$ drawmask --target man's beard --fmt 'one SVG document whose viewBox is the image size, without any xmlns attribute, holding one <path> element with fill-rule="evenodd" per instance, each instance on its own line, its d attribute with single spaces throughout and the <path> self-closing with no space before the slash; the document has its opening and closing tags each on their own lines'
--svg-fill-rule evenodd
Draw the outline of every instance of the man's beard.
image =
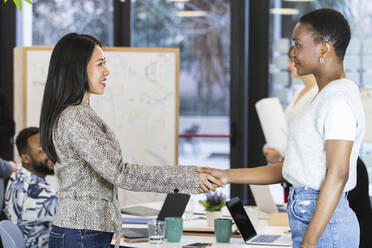
<svg viewBox="0 0 372 248">
<path fill-rule="evenodd" d="M 32 158 L 31 157 L 32 166 L 34 170 L 40 173 L 47 175 L 54 175 L 54 169 L 49 168 L 47 164 L 48 164 L 48 159 L 46 159 L 43 161 L 37 161 Z"/>
</svg>

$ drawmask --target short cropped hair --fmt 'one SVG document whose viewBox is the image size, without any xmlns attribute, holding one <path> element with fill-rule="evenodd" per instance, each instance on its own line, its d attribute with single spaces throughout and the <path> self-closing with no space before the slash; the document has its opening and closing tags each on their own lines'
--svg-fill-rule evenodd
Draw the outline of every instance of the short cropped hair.
<svg viewBox="0 0 372 248">
<path fill-rule="evenodd" d="M 39 133 L 40 131 L 38 127 L 29 127 L 20 131 L 16 139 L 16 144 L 19 155 L 27 153 L 28 148 L 28 144 L 27 142 L 28 138 L 34 135 Z"/>
<path fill-rule="evenodd" d="M 332 9 L 324 8 L 320 9 L 314 10 L 304 15 L 300 18 L 299 22 L 304 24 L 308 24 L 310 29 L 313 33 L 315 43 L 316 42 L 321 42 L 328 41 L 332 43 L 335 50 L 336 55 L 342 62 L 348 45 L 350 41 L 351 35 L 350 27 L 347 20 L 345 18 L 341 13 Z"/>
</svg>

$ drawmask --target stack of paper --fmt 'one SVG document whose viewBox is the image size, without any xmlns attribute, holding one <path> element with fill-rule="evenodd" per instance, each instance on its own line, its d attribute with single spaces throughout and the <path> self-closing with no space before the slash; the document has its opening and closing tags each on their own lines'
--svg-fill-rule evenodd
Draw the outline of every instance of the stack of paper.
<svg viewBox="0 0 372 248">
<path fill-rule="evenodd" d="M 287 122 L 285 118 L 283 110 L 278 98 L 264 98 L 256 103 L 256 108 L 265 139 L 268 146 L 278 149 L 283 156 L 287 145 Z"/>
</svg>

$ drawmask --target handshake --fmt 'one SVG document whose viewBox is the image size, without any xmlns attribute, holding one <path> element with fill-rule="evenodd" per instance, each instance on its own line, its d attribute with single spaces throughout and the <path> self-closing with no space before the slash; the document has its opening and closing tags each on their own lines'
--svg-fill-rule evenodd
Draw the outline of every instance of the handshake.
<svg viewBox="0 0 372 248">
<path fill-rule="evenodd" d="M 215 191 L 217 187 L 222 187 L 230 182 L 228 174 L 226 170 L 216 169 L 217 168 L 203 167 L 199 167 L 198 166 L 197 171 L 199 174 L 199 192 L 202 193 L 207 193 L 211 191 Z"/>
</svg>

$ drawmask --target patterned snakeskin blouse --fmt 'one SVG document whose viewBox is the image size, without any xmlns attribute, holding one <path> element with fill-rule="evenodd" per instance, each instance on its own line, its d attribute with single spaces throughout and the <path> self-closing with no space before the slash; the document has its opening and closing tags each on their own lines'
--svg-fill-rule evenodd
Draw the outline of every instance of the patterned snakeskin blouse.
<svg viewBox="0 0 372 248">
<path fill-rule="evenodd" d="M 107 124 L 95 113 L 88 103 L 68 107 L 61 114 L 55 126 L 53 140 L 59 160 L 54 167 L 59 185 L 58 195 L 59 199 L 59 206 L 53 224 L 61 227 L 79 229 L 87 229 L 108 232 L 120 232 L 121 222 L 120 210 L 117 193 L 117 187 L 133 191 L 148 191 L 166 193 L 173 193 L 177 188 L 180 193 L 198 194 L 199 186 L 199 177 L 195 166 L 146 166 L 126 163 L 121 154 L 121 148 L 114 134 Z"/>
</svg>

